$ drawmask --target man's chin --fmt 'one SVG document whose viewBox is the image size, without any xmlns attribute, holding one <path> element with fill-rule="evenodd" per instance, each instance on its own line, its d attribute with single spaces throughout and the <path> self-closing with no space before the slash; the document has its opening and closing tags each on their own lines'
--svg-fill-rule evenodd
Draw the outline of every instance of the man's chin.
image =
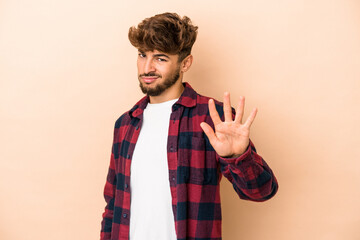
<svg viewBox="0 0 360 240">
<path fill-rule="evenodd" d="M 142 92 L 147 95 L 152 96 L 157 96 L 159 95 L 164 91 L 155 87 L 157 86 L 151 86 L 153 87 L 148 86 L 151 84 L 148 84 L 140 83 L 140 87 Z"/>
</svg>

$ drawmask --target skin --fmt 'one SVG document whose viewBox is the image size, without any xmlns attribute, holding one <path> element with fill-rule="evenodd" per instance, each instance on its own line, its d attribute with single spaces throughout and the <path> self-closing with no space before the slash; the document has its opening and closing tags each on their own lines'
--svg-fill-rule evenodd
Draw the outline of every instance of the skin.
<svg viewBox="0 0 360 240">
<path fill-rule="evenodd" d="M 208 103 L 210 116 L 214 124 L 215 130 L 211 128 L 211 126 L 204 122 L 200 123 L 200 126 L 209 139 L 212 146 L 219 156 L 230 158 L 238 157 L 246 151 L 249 145 L 250 128 L 257 114 L 257 108 L 254 108 L 247 119 L 243 123 L 243 119 L 245 100 L 244 96 L 240 96 L 235 117 L 233 120 L 230 99 L 230 93 L 225 92 L 223 101 L 224 121 L 221 120 L 215 106 L 214 100 L 210 99 Z M 179 55 L 173 55 L 157 51 L 157 50 L 144 52 L 139 50 L 137 62 L 139 84 L 146 90 L 152 90 L 160 85 L 164 85 L 166 81 L 176 80 L 173 84 L 155 96 L 149 95 L 150 103 L 159 103 L 179 98 L 184 90 L 182 83 L 184 73 L 190 69 L 194 57 L 190 55 L 180 62 L 178 60 Z M 178 74 L 178 80 L 173 78 Z"/>
<path fill-rule="evenodd" d="M 158 86 L 164 84 L 168 80 L 172 78 L 177 73 L 179 73 L 179 77 L 175 83 L 171 86 L 163 91 L 160 95 L 154 96 L 149 95 L 150 103 L 159 103 L 179 98 L 183 92 L 184 88 L 182 84 L 183 74 L 190 68 L 193 59 L 192 54 L 188 56 L 180 62 L 178 60 L 179 55 L 173 55 L 160 52 L 155 50 L 153 51 L 147 51 L 145 52 L 139 51 L 137 62 L 138 76 L 139 81 L 143 88 L 150 89 L 154 89 Z M 147 75 L 156 75 L 154 76 L 145 76 Z"/>
<path fill-rule="evenodd" d="M 250 128 L 256 116 L 257 112 L 257 108 L 254 108 L 244 123 L 243 123 L 243 115 L 244 111 L 245 99 L 243 96 L 240 96 L 238 105 L 236 110 L 236 114 L 234 120 L 232 117 L 231 105 L 230 100 L 230 95 L 227 91 L 224 94 L 224 103 L 223 107 L 224 111 L 224 121 L 221 121 L 218 113 L 216 110 L 214 100 L 210 99 L 208 104 L 209 108 L 210 115 L 215 127 L 215 132 L 207 123 L 203 122 L 200 125 L 203 130 L 209 139 L 212 146 L 219 156 L 230 158 L 239 157 L 247 150 L 249 143 Z"/>
</svg>

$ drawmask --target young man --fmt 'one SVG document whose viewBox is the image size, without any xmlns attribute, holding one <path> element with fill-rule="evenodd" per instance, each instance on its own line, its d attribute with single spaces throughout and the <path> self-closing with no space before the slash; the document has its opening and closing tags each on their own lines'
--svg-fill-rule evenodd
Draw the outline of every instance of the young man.
<svg viewBox="0 0 360 240">
<path fill-rule="evenodd" d="M 196 93 L 187 82 L 182 82 L 184 73 L 190 68 L 193 60 L 191 49 L 196 39 L 197 29 L 187 17 L 180 18 L 177 14 L 165 13 L 145 19 L 137 27 L 131 27 L 129 31 L 129 40 L 138 50 L 138 78 L 141 89 L 145 95 L 132 109 L 125 113 L 116 121 L 110 165 L 104 192 L 106 203 L 101 232 L 101 239 L 162 240 L 217 240 L 221 239 L 221 214 L 219 184 L 222 174 L 230 181 L 240 198 L 255 201 L 264 201 L 274 196 L 278 188 L 277 181 L 270 168 L 258 154 L 249 138 L 250 127 L 258 110 L 253 110 L 249 117 L 243 122 L 244 98 L 240 97 L 236 113 L 231 109 L 229 92 L 224 94 L 224 104 Z"/>
</svg>

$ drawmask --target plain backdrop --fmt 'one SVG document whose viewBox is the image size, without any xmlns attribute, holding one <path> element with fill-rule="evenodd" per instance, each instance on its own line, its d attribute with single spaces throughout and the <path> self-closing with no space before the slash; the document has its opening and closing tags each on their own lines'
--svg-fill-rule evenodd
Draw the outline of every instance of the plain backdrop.
<svg viewBox="0 0 360 240">
<path fill-rule="evenodd" d="M 225 91 L 229 91 L 234 108 L 240 95 L 246 96 L 246 117 L 255 105 L 259 111 L 252 128 L 251 137 L 258 151 L 272 168 L 279 181 L 279 193 L 272 199 L 262 204 L 240 200 L 225 177 L 221 183 L 224 240 L 242 239 L 247 240 L 267 239 L 288 240 L 353 240 L 360 239 L 360 162 L 359 145 L 360 99 L 360 2 L 356 0 L 326 0 L 256 1 L 230 0 L 136 1 L 52 0 L 0 0 L 0 9 L 0 240 L 68 240 L 77 239 L 92 240 L 99 239 L 101 217 L 105 204 L 102 195 L 109 163 L 114 123 L 121 114 L 129 109 L 143 96 L 138 86 L 136 67 L 137 50 L 131 46 L 127 38 L 128 29 L 146 17 L 168 11 L 189 16 L 199 28 L 198 38 L 193 48 L 194 63 L 184 79 L 200 93 L 221 100 Z"/>
</svg>

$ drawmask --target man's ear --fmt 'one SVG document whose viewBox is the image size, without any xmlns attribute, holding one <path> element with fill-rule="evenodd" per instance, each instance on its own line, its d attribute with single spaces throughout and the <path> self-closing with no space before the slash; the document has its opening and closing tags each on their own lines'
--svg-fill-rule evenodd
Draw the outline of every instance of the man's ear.
<svg viewBox="0 0 360 240">
<path fill-rule="evenodd" d="M 184 59 L 182 60 L 180 68 L 181 70 L 181 72 L 185 72 L 188 71 L 192 64 L 193 58 L 193 57 L 191 54 L 189 55 Z"/>
</svg>

